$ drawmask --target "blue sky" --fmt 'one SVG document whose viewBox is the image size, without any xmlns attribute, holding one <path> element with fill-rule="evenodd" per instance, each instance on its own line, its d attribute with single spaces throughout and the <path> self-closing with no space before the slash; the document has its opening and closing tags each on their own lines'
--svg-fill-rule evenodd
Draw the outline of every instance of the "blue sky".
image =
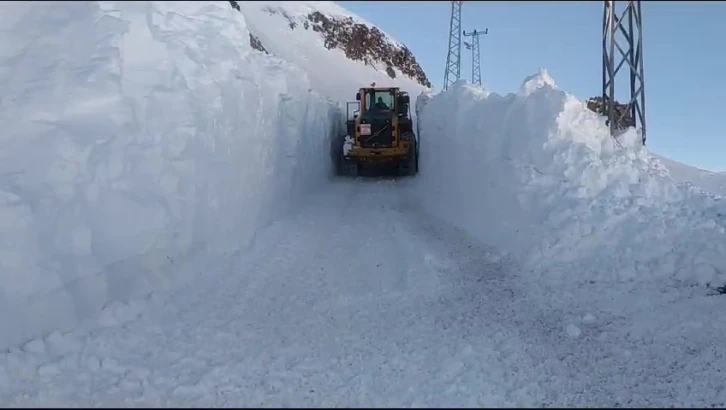
<svg viewBox="0 0 726 410">
<path fill-rule="evenodd" d="M 691 165 L 716 171 L 726 171 L 726 109 L 723 96 L 726 86 L 722 78 L 726 76 L 726 25 L 723 18 L 726 14 L 726 2 L 644 2 L 642 6 L 648 145 L 651 151 Z M 462 22 L 464 30 L 489 28 L 489 34 L 480 37 L 482 81 L 485 87 L 500 94 L 516 91 L 524 78 L 542 67 L 546 68 L 560 87 L 582 99 L 601 94 L 601 45 L 602 1 L 560 2 L 511 2 L 473 1 L 463 3 Z M 445 67 L 451 2 L 345 1 L 340 3 L 350 10 L 377 25 L 410 48 L 435 86 L 441 88 Z M 462 78 L 470 79 L 470 52 L 462 47 Z M 619 88 L 628 86 L 628 78 L 625 71 L 617 77 Z M 629 96 L 617 91 L 617 100 L 625 100 Z"/>
</svg>

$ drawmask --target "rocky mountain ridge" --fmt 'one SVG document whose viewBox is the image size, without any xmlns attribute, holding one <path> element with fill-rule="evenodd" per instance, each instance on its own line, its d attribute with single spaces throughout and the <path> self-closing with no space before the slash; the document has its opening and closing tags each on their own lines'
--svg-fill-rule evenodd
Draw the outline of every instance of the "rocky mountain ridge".
<svg viewBox="0 0 726 410">
<path fill-rule="evenodd" d="M 390 40 L 383 32 L 374 26 L 369 26 L 350 17 L 330 16 L 318 11 L 312 11 L 303 16 L 292 16 L 283 9 L 278 7 L 266 7 L 265 11 L 270 14 L 281 14 L 287 19 L 289 30 L 311 30 L 319 34 L 324 41 L 325 49 L 341 49 L 347 58 L 354 61 L 358 61 L 373 67 L 385 66 L 385 71 L 390 78 L 395 79 L 397 75 L 396 69 L 425 87 L 431 87 L 430 81 L 412 53 L 406 46 Z M 250 45 L 257 50 L 268 53 L 261 41 L 254 34 L 250 33 Z M 237 1 L 229 0 L 230 5 L 240 12 L 240 7 Z"/>
</svg>

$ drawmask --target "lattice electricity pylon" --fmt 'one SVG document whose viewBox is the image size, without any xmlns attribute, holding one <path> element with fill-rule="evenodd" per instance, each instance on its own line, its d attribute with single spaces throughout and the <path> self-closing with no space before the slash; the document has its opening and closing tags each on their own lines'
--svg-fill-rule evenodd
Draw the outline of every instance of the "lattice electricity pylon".
<svg viewBox="0 0 726 410">
<path fill-rule="evenodd" d="M 616 13 L 616 0 L 605 0 L 603 18 L 603 57 L 602 82 L 603 114 L 607 116 L 612 136 L 616 136 L 618 131 L 625 126 L 640 127 L 643 145 L 646 141 L 645 96 L 643 68 L 642 21 L 641 4 L 640 0 L 630 1 L 617 1 L 625 4 L 625 9 L 620 13 Z M 630 68 L 630 98 L 627 104 L 622 108 L 616 106 L 615 91 L 615 78 L 625 62 Z M 617 38 L 617 33 L 621 33 L 627 48 L 624 50 Z M 616 56 L 621 59 L 616 65 Z M 615 54 L 616 48 L 619 56 Z"/>
<path fill-rule="evenodd" d="M 484 35 L 488 33 L 488 28 L 483 31 L 479 31 L 475 30 L 469 33 L 463 32 L 463 35 L 472 37 L 472 44 L 464 43 L 466 47 L 472 51 L 472 67 L 471 74 L 472 78 L 471 82 L 476 85 L 481 86 L 480 55 L 480 47 L 479 36 Z"/>
<path fill-rule="evenodd" d="M 446 68 L 444 79 L 443 89 L 446 90 L 452 84 L 459 80 L 460 76 L 461 37 L 461 15 L 462 1 L 451 1 L 451 11 L 450 28 Z"/>
</svg>

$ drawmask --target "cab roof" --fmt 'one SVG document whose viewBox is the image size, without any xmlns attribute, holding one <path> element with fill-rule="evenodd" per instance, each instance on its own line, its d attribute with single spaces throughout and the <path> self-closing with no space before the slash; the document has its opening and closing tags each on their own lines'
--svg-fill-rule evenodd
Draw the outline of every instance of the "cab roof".
<svg viewBox="0 0 726 410">
<path fill-rule="evenodd" d="M 397 87 L 361 87 L 362 90 L 375 91 L 385 91 L 398 90 L 401 88 Z"/>
</svg>

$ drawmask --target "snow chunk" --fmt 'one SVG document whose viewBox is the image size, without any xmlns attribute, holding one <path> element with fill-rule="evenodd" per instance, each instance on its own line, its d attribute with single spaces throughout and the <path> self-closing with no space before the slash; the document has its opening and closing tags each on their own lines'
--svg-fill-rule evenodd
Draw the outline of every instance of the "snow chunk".
<svg viewBox="0 0 726 410">
<path fill-rule="evenodd" d="M 576 325 L 571 323 L 566 326 L 566 332 L 569 337 L 575 339 L 580 337 L 582 333 L 581 329 Z"/>
<path fill-rule="evenodd" d="M 552 89 L 556 89 L 557 88 L 554 80 L 549 74 L 547 70 L 541 67 L 537 73 L 527 77 L 523 82 L 519 90 L 519 94 L 524 96 L 528 96 L 532 94 L 537 90 L 544 87 L 548 87 Z"/>
<path fill-rule="evenodd" d="M 62 373 L 59 363 L 55 362 L 47 363 L 42 365 L 38 367 L 37 372 L 39 376 L 45 376 L 58 375 Z"/>
<path fill-rule="evenodd" d="M 43 339 L 35 339 L 28 342 L 23 346 L 23 350 L 28 353 L 40 354 L 44 354 L 46 351 L 46 346 Z"/>
<path fill-rule="evenodd" d="M 343 149 L 343 154 L 346 155 L 353 149 L 354 143 L 354 139 L 350 136 L 346 136 L 344 140 Z"/>
</svg>

